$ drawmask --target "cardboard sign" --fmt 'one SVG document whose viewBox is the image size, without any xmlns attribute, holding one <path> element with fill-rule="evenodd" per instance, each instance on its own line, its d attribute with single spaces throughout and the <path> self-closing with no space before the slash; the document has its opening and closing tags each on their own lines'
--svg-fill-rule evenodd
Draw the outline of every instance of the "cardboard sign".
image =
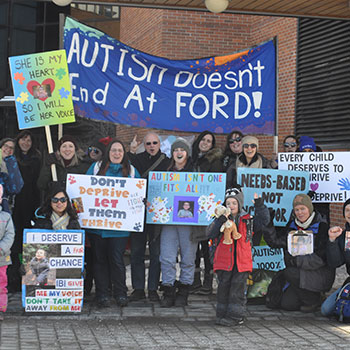
<svg viewBox="0 0 350 350">
<path fill-rule="evenodd" d="M 275 226 L 285 226 L 289 220 L 293 208 L 292 203 L 295 196 L 300 193 L 307 193 L 309 186 L 309 176 L 308 172 L 279 170 L 246 168 L 238 168 L 237 173 L 238 182 L 243 188 L 245 208 L 244 209 L 251 214 L 253 214 L 254 208 L 252 201 L 255 192 L 262 197 L 266 206 L 275 210 L 275 215 L 274 222 Z"/>
<path fill-rule="evenodd" d="M 268 246 L 255 246 L 252 248 L 253 264 L 253 269 L 258 269 L 276 271 L 283 270 L 285 267 L 283 249 L 281 248 L 271 248 Z"/>
<path fill-rule="evenodd" d="M 27 55 L 10 57 L 9 61 L 17 114 L 19 129 L 24 129 L 50 125 L 54 125 L 74 122 L 75 120 L 69 76 L 65 50 L 52 51 Z"/>
<path fill-rule="evenodd" d="M 309 171 L 309 176 L 310 190 L 315 192 L 315 196 L 313 198 L 313 202 L 335 203 L 343 203 L 350 197 L 350 152 L 297 152 L 295 153 L 279 153 L 278 158 L 279 169 L 295 170 L 300 171 Z"/>
<path fill-rule="evenodd" d="M 22 278 L 22 303 L 26 312 L 80 312 L 83 304 L 83 293 L 84 285 L 82 275 L 84 267 L 84 252 L 85 236 L 83 230 L 57 230 L 25 229 L 23 235 L 23 263 L 25 267 L 26 273 Z"/>
<path fill-rule="evenodd" d="M 216 207 L 223 202 L 225 193 L 226 174 L 222 173 L 201 173 L 179 172 L 149 172 L 149 180 L 147 204 L 147 223 L 156 224 L 191 225 L 203 225 L 207 226 L 212 220 L 214 216 L 214 211 Z"/>
<path fill-rule="evenodd" d="M 67 174 L 67 191 L 78 214 L 79 220 L 81 227 L 86 228 L 120 231 L 128 231 L 143 232 L 144 210 L 145 210 L 144 199 L 146 196 L 146 180 L 133 178 L 85 175 L 71 174 Z"/>
</svg>

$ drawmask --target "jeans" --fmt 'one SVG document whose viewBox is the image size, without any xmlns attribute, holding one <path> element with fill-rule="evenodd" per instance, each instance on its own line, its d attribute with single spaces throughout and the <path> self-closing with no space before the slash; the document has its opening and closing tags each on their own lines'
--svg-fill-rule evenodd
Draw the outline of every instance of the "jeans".
<svg viewBox="0 0 350 350">
<path fill-rule="evenodd" d="M 89 238 L 94 258 L 94 275 L 96 287 L 96 299 L 104 299 L 108 298 L 108 293 L 109 281 L 111 280 L 113 288 L 113 297 L 127 296 L 126 275 L 126 271 L 123 257 L 126 247 L 128 241 L 128 237 L 102 238 L 101 236 L 94 234 L 89 234 Z"/>
<path fill-rule="evenodd" d="M 150 261 L 148 279 L 148 290 L 156 291 L 158 287 L 160 276 L 160 263 L 159 259 L 160 251 L 160 235 L 155 238 L 155 225 L 145 225 L 145 232 L 131 232 L 131 271 L 132 285 L 134 289 L 145 289 L 145 253 L 147 241 L 149 242 L 149 247 Z"/>
<path fill-rule="evenodd" d="M 218 278 L 217 301 L 217 317 L 221 318 L 226 317 L 234 319 L 240 319 L 245 316 L 246 312 L 246 304 L 247 300 L 246 296 L 247 286 L 247 281 L 249 272 L 238 272 L 236 265 L 232 271 L 217 270 L 216 273 Z"/>
<path fill-rule="evenodd" d="M 160 251 L 160 257 L 162 277 L 162 283 L 165 285 L 169 285 L 173 286 L 176 279 L 176 261 L 178 254 L 178 250 L 180 247 L 180 254 L 181 258 L 180 265 L 180 277 L 179 279 L 182 284 L 188 285 L 192 285 L 194 277 L 195 265 L 195 258 L 197 246 L 197 243 L 192 242 L 190 238 L 191 234 L 191 227 L 183 225 L 167 225 L 163 227 L 161 234 Z"/>
<path fill-rule="evenodd" d="M 334 314 L 336 301 L 338 294 L 341 291 L 342 287 L 341 287 L 338 289 L 330 295 L 327 298 L 323 303 L 321 307 L 321 312 L 323 316 L 331 316 Z"/>
</svg>

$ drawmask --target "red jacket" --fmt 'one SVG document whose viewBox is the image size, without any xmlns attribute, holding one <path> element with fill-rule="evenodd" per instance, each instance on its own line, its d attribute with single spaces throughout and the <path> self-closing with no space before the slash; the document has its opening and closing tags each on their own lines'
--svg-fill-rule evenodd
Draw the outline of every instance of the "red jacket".
<svg viewBox="0 0 350 350">
<path fill-rule="evenodd" d="M 248 219 L 252 217 L 248 214 L 244 215 L 239 218 L 238 232 L 243 236 L 236 241 L 236 254 L 237 268 L 238 272 L 243 272 L 252 271 L 252 249 L 250 239 L 246 243 L 247 229 L 247 225 L 243 221 L 243 219 Z M 215 251 L 213 267 L 215 272 L 219 270 L 231 271 L 234 266 L 234 255 L 235 243 L 229 244 L 223 244 L 224 235 L 222 235 L 220 242 L 217 247 L 216 251 Z"/>
</svg>

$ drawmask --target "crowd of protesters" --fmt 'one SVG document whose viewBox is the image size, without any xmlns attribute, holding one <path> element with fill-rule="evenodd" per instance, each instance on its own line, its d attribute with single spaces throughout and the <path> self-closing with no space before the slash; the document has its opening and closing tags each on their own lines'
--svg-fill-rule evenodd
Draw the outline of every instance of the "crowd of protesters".
<svg viewBox="0 0 350 350">
<path fill-rule="evenodd" d="M 170 158 L 160 150 L 160 136 L 150 131 L 143 139 L 144 152 L 137 153 L 138 143 L 136 135 L 132 141 L 128 152 L 122 141 L 108 137 L 92 141 L 84 152 L 74 137 L 66 134 L 58 141 L 56 151 L 43 157 L 36 146 L 35 139 L 30 131 L 22 131 L 15 139 L 7 138 L 0 141 L 0 190 L 1 194 L 0 229 L 0 311 L 6 311 L 7 291 L 15 292 L 21 289 L 21 259 L 23 239 L 23 229 L 32 227 L 56 230 L 80 229 L 78 217 L 66 191 L 65 182 L 68 173 L 118 177 L 147 178 L 150 171 L 203 172 L 227 172 L 225 203 L 228 212 L 215 219 L 209 227 L 184 225 L 157 225 L 145 224 L 143 232 L 132 232 L 96 229 L 86 230 L 86 245 L 85 262 L 87 270 L 85 282 L 85 293 L 89 294 L 95 281 L 95 301 L 99 307 L 108 307 L 112 296 L 121 308 L 132 302 L 147 298 L 152 302 L 160 302 L 161 307 L 187 306 L 189 294 L 211 294 L 213 287 L 213 274 L 216 273 L 218 281 L 216 323 L 225 326 L 241 324 L 245 317 L 247 298 L 247 278 L 252 269 L 252 235 L 258 232 L 271 248 L 283 248 L 286 268 L 282 271 L 285 282 L 279 307 L 286 310 L 315 311 L 321 306 L 325 292 L 329 291 L 334 281 L 336 267 L 346 264 L 350 274 L 350 250 L 344 250 L 344 236 L 350 221 L 350 200 L 344 204 L 345 230 L 338 227 L 329 228 L 329 205 L 312 204 L 312 193 L 296 195 L 293 201 L 293 212 L 284 230 L 276 229 L 273 224 L 273 212 L 269 211 L 257 195 L 252 198 L 255 209 L 254 218 L 243 210 L 243 193 L 237 178 L 237 168 L 252 168 L 277 169 L 277 159 L 269 159 L 259 152 L 259 141 L 256 136 L 243 134 L 235 129 L 227 137 L 224 151 L 217 147 L 215 135 L 208 131 L 202 132 L 191 145 L 186 139 L 179 137 L 171 144 Z M 291 255 L 288 249 L 288 234 L 293 231 L 304 230 L 314 236 L 312 252 L 306 255 Z M 289 135 L 283 139 L 283 152 L 321 152 L 311 137 Z M 128 295 L 124 257 L 128 243 L 130 244 L 132 292 Z M 237 235 L 227 239 L 220 228 L 225 223 L 235 227 Z M 334 295 L 321 310 L 326 315 L 330 315 L 334 307 Z M 215 240 L 217 246 L 214 257 L 210 257 L 208 239 Z M 148 245 L 150 262 L 146 281 L 145 254 Z M 52 181 L 51 167 L 54 163 L 57 171 L 57 181 Z M 178 258 L 180 266 L 179 280 L 176 279 Z M 190 213 L 185 202 L 181 211 Z M 37 266 L 46 256 L 37 258 Z M 158 294 L 161 279 L 162 298 Z M 201 258 L 204 263 L 204 270 L 202 275 Z"/>
</svg>

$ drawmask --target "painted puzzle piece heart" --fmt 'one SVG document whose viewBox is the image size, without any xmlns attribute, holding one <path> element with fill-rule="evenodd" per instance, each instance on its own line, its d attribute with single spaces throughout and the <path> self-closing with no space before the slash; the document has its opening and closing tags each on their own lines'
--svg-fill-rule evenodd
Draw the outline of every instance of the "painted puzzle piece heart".
<svg viewBox="0 0 350 350">
<path fill-rule="evenodd" d="M 45 101 L 48 97 L 50 97 L 55 88 L 55 83 L 53 79 L 49 78 L 44 80 L 41 84 L 35 80 L 31 80 L 27 85 L 27 89 L 31 95 L 35 98 Z"/>
<path fill-rule="evenodd" d="M 318 190 L 319 184 L 317 183 L 313 184 L 312 182 L 310 185 L 311 190 L 315 192 L 316 192 L 317 188 Z"/>
</svg>

